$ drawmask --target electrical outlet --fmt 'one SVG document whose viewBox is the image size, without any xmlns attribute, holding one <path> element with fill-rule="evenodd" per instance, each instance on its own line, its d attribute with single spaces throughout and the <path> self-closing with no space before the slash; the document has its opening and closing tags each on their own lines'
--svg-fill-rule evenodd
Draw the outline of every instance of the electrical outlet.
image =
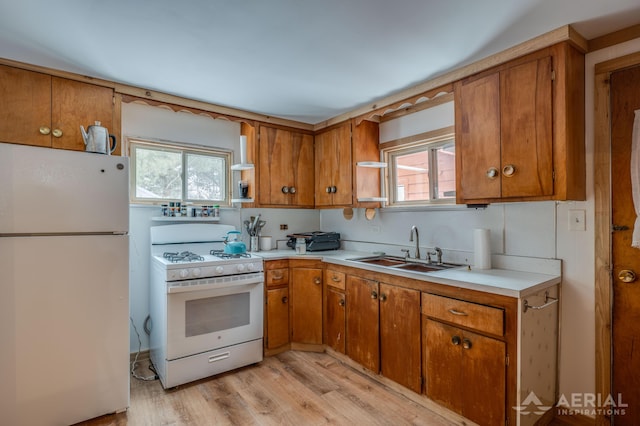
<svg viewBox="0 0 640 426">
<path fill-rule="evenodd" d="M 281 224 L 280 226 L 280 230 L 288 230 L 288 225 L 286 224 Z"/>
<path fill-rule="evenodd" d="M 568 229 L 571 231 L 586 231 L 586 221 L 585 210 L 568 210 Z"/>
</svg>

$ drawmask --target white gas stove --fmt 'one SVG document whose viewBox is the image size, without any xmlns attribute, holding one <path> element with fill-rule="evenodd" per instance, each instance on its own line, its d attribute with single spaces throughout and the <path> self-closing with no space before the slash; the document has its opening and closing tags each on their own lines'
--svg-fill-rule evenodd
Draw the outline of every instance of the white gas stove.
<svg viewBox="0 0 640 426">
<path fill-rule="evenodd" d="M 233 226 L 214 224 L 179 224 L 151 227 L 150 313 L 152 326 L 150 340 L 150 356 L 164 387 L 168 388 L 257 362 L 262 360 L 264 282 L 263 259 L 250 253 L 231 255 L 224 253 L 223 237 L 230 231 L 236 230 Z"/>
</svg>

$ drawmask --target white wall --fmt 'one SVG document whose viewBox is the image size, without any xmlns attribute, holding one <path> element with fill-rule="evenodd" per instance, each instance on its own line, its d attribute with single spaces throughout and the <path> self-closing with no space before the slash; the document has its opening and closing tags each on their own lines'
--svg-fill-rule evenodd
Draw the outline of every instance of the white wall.
<svg viewBox="0 0 640 426">
<path fill-rule="evenodd" d="M 234 150 L 236 159 L 239 159 L 239 146 L 240 124 L 222 119 L 214 119 L 185 112 L 174 112 L 168 109 L 136 104 L 122 104 L 122 135 L 209 146 Z M 150 255 L 149 230 L 150 226 L 160 226 L 162 222 L 153 222 L 152 217 L 159 216 L 159 206 L 130 205 L 130 315 L 140 336 L 142 351 L 149 348 L 148 336 L 143 332 L 143 324 L 149 312 L 149 263 Z M 260 213 L 267 223 L 263 229 L 262 235 L 272 235 L 275 245 L 277 240 L 285 240 L 288 233 L 293 232 L 320 230 L 319 212 L 312 210 L 282 209 L 244 209 L 229 208 L 221 210 L 221 223 L 232 225 L 242 231 L 242 221 Z M 138 338 L 132 325 L 130 330 L 130 352 L 137 352 L 139 347 Z M 288 230 L 280 230 L 280 224 L 288 224 Z M 238 180 L 239 174 L 232 178 Z M 242 236 L 246 241 L 246 232 Z"/>
</svg>

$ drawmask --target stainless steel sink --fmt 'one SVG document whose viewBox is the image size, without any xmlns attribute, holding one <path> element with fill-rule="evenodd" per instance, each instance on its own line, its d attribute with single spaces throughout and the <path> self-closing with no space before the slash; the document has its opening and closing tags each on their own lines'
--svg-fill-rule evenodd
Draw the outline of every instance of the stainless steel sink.
<svg viewBox="0 0 640 426">
<path fill-rule="evenodd" d="M 381 266 L 389 266 L 402 265 L 406 264 L 405 259 L 401 257 L 391 256 L 375 256 L 371 257 L 367 257 L 350 259 L 347 259 L 353 261 Z"/>
<path fill-rule="evenodd" d="M 422 273 L 427 273 L 463 266 L 458 264 L 444 263 L 439 264 L 407 259 L 398 256 L 384 255 L 374 256 L 348 259 L 347 260 L 373 265 L 382 266 L 393 270 L 394 269 Z"/>
</svg>

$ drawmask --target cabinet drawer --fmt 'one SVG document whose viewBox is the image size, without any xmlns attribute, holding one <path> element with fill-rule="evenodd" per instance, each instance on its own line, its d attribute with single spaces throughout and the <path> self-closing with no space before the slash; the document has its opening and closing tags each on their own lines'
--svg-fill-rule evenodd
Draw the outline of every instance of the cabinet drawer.
<svg viewBox="0 0 640 426">
<path fill-rule="evenodd" d="M 325 272 L 325 281 L 327 284 L 329 286 L 345 290 L 345 273 L 327 269 Z"/>
<path fill-rule="evenodd" d="M 479 304 L 431 294 L 422 293 L 422 313 L 432 318 L 467 327 L 491 334 L 500 336 L 504 335 L 504 310 Z"/>
<path fill-rule="evenodd" d="M 273 287 L 277 287 L 287 285 L 289 282 L 289 268 L 283 268 L 281 269 L 274 269 L 266 271 L 266 284 L 267 288 Z"/>
</svg>

